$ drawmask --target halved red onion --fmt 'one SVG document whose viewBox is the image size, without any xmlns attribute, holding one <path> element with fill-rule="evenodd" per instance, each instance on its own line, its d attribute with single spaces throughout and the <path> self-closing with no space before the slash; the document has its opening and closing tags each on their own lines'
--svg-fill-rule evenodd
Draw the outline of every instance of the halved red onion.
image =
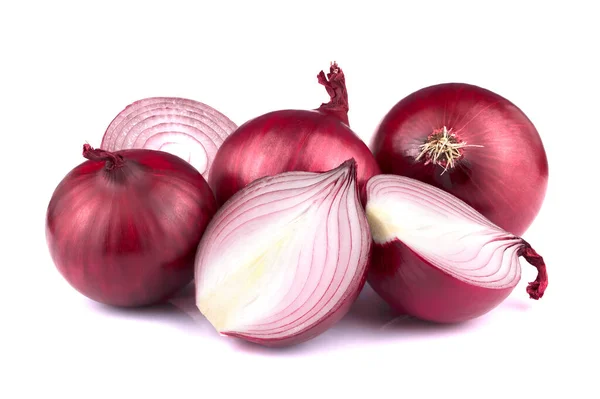
<svg viewBox="0 0 600 399">
<path fill-rule="evenodd" d="M 217 213 L 207 228 L 197 252 L 195 281 L 197 306 L 218 332 L 268 346 L 296 344 L 317 336 L 339 320 L 345 314 L 364 286 L 371 245 L 371 238 L 365 214 L 360 201 L 356 178 L 356 162 L 352 159 L 325 173 L 301 172 L 288 172 L 256 180 L 234 195 Z"/>
<path fill-rule="evenodd" d="M 126 149 L 146 149 L 161 150 L 178 156 L 191 164 L 208 180 L 211 166 L 217 151 L 227 136 L 236 129 L 237 125 L 220 112 L 205 104 L 189 99 L 173 97 L 152 97 L 137 101 L 129 105 L 115 117 L 106 130 L 101 144 L 101 148 L 108 151 L 116 151 Z"/>
<path fill-rule="evenodd" d="M 486 313 L 498 305 L 509 295 L 520 280 L 521 272 L 519 257 L 522 256 L 538 270 L 537 279 L 529 284 L 527 291 L 532 299 L 538 299 L 542 297 L 547 286 L 548 280 L 544 261 L 526 241 L 500 228 L 464 202 L 442 190 L 411 178 L 392 175 L 377 175 L 367 183 L 367 201 L 366 212 L 374 242 L 372 262 L 368 282 L 391 306 L 404 313 L 426 320 L 438 322 L 457 322 L 471 319 Z"/>
</svg>

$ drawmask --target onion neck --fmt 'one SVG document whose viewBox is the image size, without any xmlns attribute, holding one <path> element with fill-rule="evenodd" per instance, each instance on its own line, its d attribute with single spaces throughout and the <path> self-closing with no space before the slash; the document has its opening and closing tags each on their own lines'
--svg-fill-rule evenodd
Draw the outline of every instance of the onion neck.
<svg viewBox="0 0 600 399">
<path fill-rule="evenodd" d="M 89 144 L 83 144 L 83 155 L 86 159 L 96 161 L 105 161 L 105 169 L 108 171 L 119 168 L 123 166 L 125 162 L 122 156 L 111 152 L 100 149 L 96 149 L 92 148 Z"/>
<path fill-rule="evenodd" d="M 345 81 L 345 77 L 343 72 L 336 62 L 331 62 L 330 71 L 326 76 L 323 70 L 317 76 L 319 83 L 325 87 L 330 97 L 330 101 L 328 103 L 324 103 L 316 110 L 322 113 L 334 116 L 347 125 L 349 125 L 348 114 L 349 108 L 348 95 Z"/>
<path fill-rule="evenodd" d="M 427 138 L 424 144 L 419 146 L 419 153 L 415 161 L 423 160 L 425 165 L 431 164 L 440 166 L 444 169 L 443 173 L 454 168 L 459 160 L 463 157 L 463 148 L 475 145 L 469 145 L 450 129 L 444 126 L 440 129 L 434 130 Z"/>
<path fill-rule="evenodd" d="M 530 298 L 538 300 L 543 296 L 548 284 L 548 277 L 545 263 L 542 257 L 527 243 L 524 244 L 527 245 L 520 250 L 519 255 L 524 257 L 527 262 L 536 267 L 538 274 L 535 281 L 529 283 L 526 290 L 530 297 Z"/>
</svg>

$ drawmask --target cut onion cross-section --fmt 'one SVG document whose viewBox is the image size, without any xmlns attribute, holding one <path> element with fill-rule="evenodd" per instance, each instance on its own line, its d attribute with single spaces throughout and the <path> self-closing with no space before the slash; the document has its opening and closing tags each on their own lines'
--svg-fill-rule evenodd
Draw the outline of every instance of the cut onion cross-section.
<svg viewBox="0 0 600 399">
<path fill-rule="evenodd" d="M 352 159 L 325 173 L 303 172 L 287 172 L 256 180 L 234 195 L 218 212 L 209 225 L 197 251 L 195 280 L 197 306 L 218 332 L 268 346 L 280 346 L 300 343 L 319 335 L 340 319 L 345 314 L 364 286 L 372 241 L 365 214 L 360 199 L 356 179 L 356 162 Z"/>
<path fill-rule="evenodd" d="M 537 279 L 529 284 L 527 291 L 532 299 L 542 298 L 548 283 L 546 268 L 543 260 L 525 240 L 503 230 L 458 198 L 442 190 L 411 178 L 392 175 L 377 175 L 367 182 L 367 201 L 366 212 L 374 242 L 372 262 L 368 279 L 369 283 L 391 306 L 404 313 L 426 320 L 437 322 L 457 322 L 471 319 L 486 313 L 498 305 L 509 295 L 520 280 L 521 272 L 519 257 L 523 257 L 538 270 Z"/>
<path fill-rule="evenodd" d="M 236 124 L 220 112 L 205 104 L 189 99 L 173 97 L 152 97 L 137 101 L 129 105 L 118 114 L 109 125 L 105 133 L 100 147 L 107 151 L 116 151 L 126 149 L 149 149 L 165 151 L 178 156 L 191 164 L 208 180 L 211 166 L 217 151 L 227 136 L 237 128 Z"/>
</svg>

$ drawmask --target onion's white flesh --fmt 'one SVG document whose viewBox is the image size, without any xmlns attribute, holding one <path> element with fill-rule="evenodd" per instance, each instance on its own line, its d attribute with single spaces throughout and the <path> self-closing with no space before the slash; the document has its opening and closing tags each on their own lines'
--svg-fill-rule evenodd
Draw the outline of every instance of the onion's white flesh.
<svg viewBox="0 0 600 399">
<path fill-rule="evenodd" d="M 462 202 L 455 197 L 436 188 L 406 177 L 379 175 L 370 182 L 369 191 L 370 195 L 366 211 L 375 244 L 384 244 L 398 239 L 434 266 L 457 278 L 480 286 L 501 288 L 515 285 L 520 277 L 520 268 L 517 254 L 522 240 L 496 226 L 472 209 L 464 206 Z"/>
<path fill-rule="evenodd" d="M 542 296 L 547 284 L 547 276 L 543 260 L 523 239 L 501 229 L 458 198 L 442 190 L 414 179 L 392 175 L 378 175 L 368 181 L 366 213 L 375 245 L 373 261 L 369 278 L 370 285 L 395 307 L 415 316 L 434 321 L 457 321 L 477 316 L 491 309 L 504 299 L 519 282 L 521 274 L 520 256 L 538 268 L 538 279 L 530 284 L 528 291 L 533 298 L 538 299 Z M 467 312 L 460 307 L 472 307 Z"/>
<path fill-rule="evenodd" d="M 343 316 L 364 285 L 371 244 L 371 239 L 367 221 L 358 195 L 355 163 L 353 159 L 326 173 L 289 172 L 257 180 L 236 194 L 221 208 L 208 227 L 199 246 L 196 262 L 196 305 L 218 332 L 267 345 L 298 343 L 318 335 Z"/>
<path fill-rule="evenodd" d="M 152 97 L 137 101 L 129 105 L 118 114 L 109 125 L 104 135 L 101 148 L 108 151 L 137 148 L 160 150 L 176 155 L 190 163 L 208 180 L 211 166 L 217 151 L 225 139 L 232 132 L 237 128 L 236 124 L 220 112 L 205 104 L 189 99 L 173 97 Z"/>
</svg>

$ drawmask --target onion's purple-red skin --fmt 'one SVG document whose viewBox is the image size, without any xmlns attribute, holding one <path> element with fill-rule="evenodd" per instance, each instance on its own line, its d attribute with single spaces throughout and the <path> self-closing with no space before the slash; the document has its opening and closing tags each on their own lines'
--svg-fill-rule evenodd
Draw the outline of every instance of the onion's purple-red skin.
<svg viewBox="0 0 600 399">
<path fill-rule="evenodd" d="M 365 186 L 369 178 L 381 172 L 369 147 L 348 127 L 348 100 L 343 73 L 337 64 L 333 64 L 327 80 L 322 72 L 318 77 L 320 83 L 324 85 L 331 97 L 331 102 L 322 105 L 316 110 L 283 110 L 271 112 L 248 121 L 226 138 L 216 154 L 209 179 L 210 186 L 214 188 L 217 202 L 220 206 L 237 192 L 256 179 L 290 171 L 324 172 L 335 168 L 348 159 L 353 158 L 357 161 L 357 180 L 363 205 L 366 201 Z"/>
<path fill-rule="evenodd" d="M 466 321 L 480 316 L 488 312 L 497 306 L 510 295 L 516 285 L 510 287 L 498 289 L 480 287 L 468 284 L 448 274 L 424 261 L 421 257 L 401 242 L 397 240 L 383 245 L 374 244 L 372 252 L 371 265 L 368 274 L 368 281 L 370 286 L 393 308 L 401 314 L 407 314 L 424 320 L 441 323 L 454 323 Z"/>
<path fill-rule="evenodd" d="M 369 178 L 379 173 L 379 168 L 370 150 L 350 128 L 338 119 L 315 111 L 303 110 L 285 110 L 268 113 L 243 124 L 226 139 L 218 151 L 214 161 L 209 181 L 215 192 L 218 203 L 222 204 L 234 194 L 251 182 L 259 178 L 289 171 L 325 172 L 336 167 L 347 159 L 354 158 L 357 162 L 357 180 L 361 196 L 364 200 L 364 188 Z"/>
<path fill-rule="evenodd" d="M 411 94 L 396 104 L 383 119 L 371 142 L 371 148 L 383 173 L 407 176 L 443 189 L 464 201 L 499 226 L 515 235 L 522 236 L 540 211 L 546 192 L 548 179 L 548 164 L 544 146 L 534 125 L 522 111 L 508 100 L 493 92 L 473 85 L 458 83 L 447 83 L 424 88 Z M 419 153 L 419 146 L 425 143 L 432 132 L 445 126 L 456 134 L 459 140 L 471 145 L 479 145 L 483 147 L 464 147 L 457 165 L 443 173 L 443 166 L 424 163 L 424 159 L 415 160 Z"/>
<path fill-rule="evenodd" d="M 86 147 L 84 156 L 97 159 L 83 162 L 66 175 L 54 191 L 47 210 L 46 225 L 47 244 L 54 263 L 61 274 L 75 289 L 92 300 L 109 305 L 131 307 L 150 305 L 163 301 L 193 280 L 195 253 L 204 230 L 217 209 L 213 193 L 200 173 L 181 158 L 162 151 L 139 149 L 125 150 L 111 153 Z"/>
</svg>

